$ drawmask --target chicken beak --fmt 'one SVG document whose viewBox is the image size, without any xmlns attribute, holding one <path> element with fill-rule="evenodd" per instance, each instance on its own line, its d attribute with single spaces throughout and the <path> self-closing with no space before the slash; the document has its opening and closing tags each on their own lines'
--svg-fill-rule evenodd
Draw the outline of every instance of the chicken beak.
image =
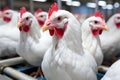
<svg viewBox="0 0 120 80">
<path fill-rule="evenodd" d="M 20 22 L 18 22 L 18 27 L 19 29 L 22 25 L 22 23 Z"/>
<path fill-rule="evenodd" d="M 43 26 L 42 28 L 43 32 L 49 29 L 49 27 L 47 26 Z"/>
<path fill-rule="evenodd" d="M 108 29 L 107 25 L 106 25 L 102 27 L 102 29 L 108 31 Z"/>
</svg>

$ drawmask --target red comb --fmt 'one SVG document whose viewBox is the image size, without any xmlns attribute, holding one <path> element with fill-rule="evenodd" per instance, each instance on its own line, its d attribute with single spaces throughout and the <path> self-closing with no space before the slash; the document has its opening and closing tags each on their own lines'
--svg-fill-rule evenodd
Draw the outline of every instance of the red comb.
<svg viewBox="0 0 120 80">
<path fill-rule="evenodd" d="M 37 14 L 43 11 L 42 10 L 42 9 L 39 8 L 35 13 Z"/>
<path fill-rule="evenodd" d="M 94 14 L 95 17 L 102 17 L 100 18 L 104 19 L 104 16 L 103 15 L 100 11 L 96 11 Z"/>
<path fill-rule="evenodd" d="M 3 8 L 3 11 L 9 10 L 9 8 L 7 6 Z"/>
<path fill-rule="evenodd" d="M 57 3 L 54 3 L 51 7 L 48 12 L 48 18 L 50 18 L 50 16 L 51 16 L 53 12 L 58 11 L 58 7 Z"/>
<path fill-rule="evenodd" d="M 20 8 L 20 18 L 22 18 L 22 15 L 26 12 L 26 8 L 25 7 L 21 7 L 23 8 Z"/>
</svg>

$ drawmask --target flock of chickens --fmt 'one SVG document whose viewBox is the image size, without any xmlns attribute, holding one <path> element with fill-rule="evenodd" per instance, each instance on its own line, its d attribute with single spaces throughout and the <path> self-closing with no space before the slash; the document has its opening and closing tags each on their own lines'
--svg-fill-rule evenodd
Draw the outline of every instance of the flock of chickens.
<svg viewBox="0 0 120 80">
<path fill-rule="evenodd" d="M 49 10 L 48 13 L 43 11 L 40 9 L 37 10 L 34 15 L 31 13 L 27 11 L 25 7 L 22 7 L 19 12 L 6 8 L 0 12 L 0 57 L 12 57 L 17 55 L 17 54 L 22 57 L 30 64 L 34 66 L 41 66 L 44 75 L 47 80 L 97 80 L 98 66 L 100 66 L 103 62 L 103 58 L 105 61 L 109 61 L 113 58 L 112 57 L 120 53 L 120 36 L 119 38 L 120 30 L 119 32 L 120 24 L 120 13 L 115 14 L 107 21 L 107 25 L 104 19 L 104 16 L 98 11 L 95 12 L 94 15 L 88 18 L 81 24 L 76 18 L 73 14 L 68 11 L 64 10 L 60 10 L 59 11 L 58 6 L 55 2 Z M 113 64 L 112 65 L 101 80 L 120 80 L 120 59 Z M 102 31 L 104 30 L 109 30 L 107 31 Z"/>
</svg>

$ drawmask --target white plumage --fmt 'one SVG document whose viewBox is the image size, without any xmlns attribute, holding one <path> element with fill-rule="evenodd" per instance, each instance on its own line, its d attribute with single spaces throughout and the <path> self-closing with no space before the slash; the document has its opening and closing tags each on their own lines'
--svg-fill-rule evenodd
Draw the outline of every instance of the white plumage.
<svg viewBox="0 0 120 80">
<path fill-rule="evenodd" d="M 19 17 L 23 20 L 21 21 L 20 38 L 19 43 L 17 49 L 18 54 L 26 60 L 26 61 L 32 65 L 36 66 L 40 66 L 41 64 L 41 62 L 43 58 L 44 54 L 46 51 L 51 45 L 51 38 L 48 33 L 49 32 L 44 33 L 40 30 L 42 29 L 40 28 L 38 23 L 35 17 L 29 12 L 24 12 L 22 16 L 23 17 Z M 24 30 L 25 25 L 26 26 L 30 29 L 28 31 Z"/>
<path fill-rule="evenodd" d="M 120 80 L 120 60 L 117 61 L 111 65 L 111 66 L 105 74 L 101 80 Z"/>
<path fill-rule="evenodd" d="M 44 26 L 49 26 L 50 30 L 52 30 L 53 28 L 51 27 L 54 27 L 53 41 L 52 43 L 53 43 L 52 45 L 46 53 L 43 60 L 42 65 L 42 69 L 45 76 L 47 80 L 97 80 L 96 75 L 97 69 L 97 65 L 93 57 L 85 50 L 83 50 L 82 45 L 81 34 L 81 30 L 79 22 L 76 19 L 70 12 L 63 10 L 57 10 L 59 11 L 54 11 L 48 20 L 46 21 Z M 53 8 L 57 8 L 57 4 L 55 4 L 51 7 Z M 62 32 L 63 29 L 64 33 L 62 36 L 61 32 Z M 48 10 L 50 11 L 49 15 L 52 11 L 52 10 Z M 45 27 L 42 28 L 45 29 Z M 67 23 L 67 27 L 66 25 Z M 61 30 L 59 30 L 60 28 Z"/>
<path fill-rule="evenodd" d="M 98 66 L 100 66 L 103 60 L 103 54 L 101 49 L 101 45 L 99 37 L 100 34 L 99 34 L 101 30 L 103 30 L 105 28 L 106 24 L 103 23 L 105 23 L 103 19 L 99 17 L 91 16 L 93 17 L 90 17 L 83 22 L 81 27 L 82 29 L 82 38 L 83 44 L 82 42 L 83 47 L 87 50 L 92 54 L 96 61 Z M 96 30 L 96 33 L 98 29 L 98 32 L 95 36 L 93 32 L 94 31 Z"/>
<path fill-rule="evenodd" d="M 17 27 L 18 13 L 18 12 L 11 10 L 5 10 L 3 13 L 3 17 L 7 17 L 5 18 L 9 17 L 10 19 L 10 21 L 9 22 L 5 24 L 0 26 L 0 45 L 1 43 L 0 48 L 0 57 L 6 56 L 10 56 L 8 57 L 16 55 L 16 48 L 19 38 L 19 31 Z"/>
<path fill-rule="evenodd" d="M 110 18 L 107 22 L 107 27 L 108 25 L 109 29 L 107 32 L 102 32 L 104 33 L 100 36 L 102 49 L 104 54 L 105 59 L 109 59 L 113 56 L 114 56 L 119 53 L 120 53 L 120 37 L 119 36 L 120 32 L 120 28 L 119 30 L 120 24 L 119 26 L 120 22 L 120 13 L 116 13 L 118 14 L 115 14 L 111 17 Z"/>
</svg>

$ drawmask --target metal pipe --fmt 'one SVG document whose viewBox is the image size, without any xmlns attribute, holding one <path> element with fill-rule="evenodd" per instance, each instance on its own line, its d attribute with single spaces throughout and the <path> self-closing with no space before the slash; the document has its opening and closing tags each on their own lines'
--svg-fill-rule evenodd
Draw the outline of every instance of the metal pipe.
<svg viewBox="0 0 120 80">
<path fill-rule="evenodd" d="M 101 65 L 103 66 L 99 66 L 98 69 L 100 72 L 107 72 L 109 68 L 110 67 L 108 67 Z"/>
<path fill-rule="evenodd" d="M 95 11 L 97 11 L 99 7 L 98 4 L 98 0 L 95 0 L 96 6 Z"/>
<path fill-rule="evenodd" d="M 62 9 L 62 4 L 61 0 L 57 0 L 58 5 L 59 9 Z"/>
<path fill-rule="evenodd" d="M 10 66 L 18 64 L 25 62 L 25 60 L 21 57 L 15 57 L 17 58 L 13 58 L 4 60 L 0 60 L 0 66 Z"/>
<path fill-rule="evenodd" d="M 4 67 L 3 69 L 2 67 L 2 72 L 6 75 L 15 79 L 16 80 L 36 80 L 36 79 L 26 74 L 20 72 L 10 67 Z"/>
<path fill-rule="evenodd" d="M 29 0 L 29 5 L 31 13 L 34 13 L 34 5 L 33 0 Z"/>
</svg>

